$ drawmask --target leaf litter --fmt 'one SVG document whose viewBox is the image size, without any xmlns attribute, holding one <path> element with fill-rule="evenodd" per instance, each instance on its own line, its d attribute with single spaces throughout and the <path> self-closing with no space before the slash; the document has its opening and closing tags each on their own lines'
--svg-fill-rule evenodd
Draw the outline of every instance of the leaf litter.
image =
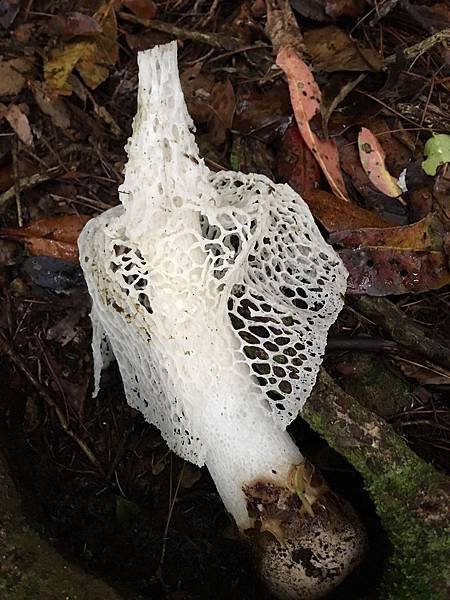
<svg viewBox="0 0 450 600">
<path fill-rule="evenodd" d="M 83 557 L 91 569 L 116 574 L 142 598 L 172 596 L 203 598 L 241 596 L 251 600 L 266 598 L 256 582 L 249 582 L 249 559 L 237 551 L 231 555 L 220 544 L 229 523 L 206 473 L 187 471 L 176 457 L 170 457 L 158 435 L 138 419 L 124 402 L 113 367 L 105 372 L 106 393 L 98 402 L 90 400 L 90 331 L 87 319 L 88 301 L 77 260 L 76 239 L 83 220 L 115 204 L 135 102 L 137 51 L 178 37 L 181 70 L 187 79 L 186 97 L 197 128 L 197 139 L 210 168 L 262 172 L 295 188 L 307 201 L 318 224 L 344 259 L 350 274 L 350 294 L 390 297 L 411 319 L 450 338 L 449 296 L 450 212 L 449 164 L 445 149 L 433 148 L 435 135 L 450 135 L 446 40 L 431 37 L 445 26 L 448 7 L 401 2 L 389 14 L 385 6 L 361 0 L 311 0 L 292 3 L 297 19 L 286 2 L 196 3 L 196 12 L 187 0 L 107 2 L 75 1 L 70 4 L 47 2 L 46 14 L 39 14 L 38 3 L 0 2 L 0 23 L 11 29 L 2 41 L 0 93 L 4 108 L 0 146 L 1 228 L 6 237 L 0 237 L 0 293 L 3 308 L 0 328 L 45 388 L 50 390 L 109 475 L 94 473 L 83 455 L 59 427 L 51 411 L 40 405 L 8 364 L 2 374 L 11 380 L 13 403 L 2 402 L 2 419 L 10 439 L 25 439 L 13 460 L 33 471 L 32 486 L 42 481 L 42 502 L 72 554 Z M 431 436 L 425 427 L 402 427 L 402 423 L 425 412 L 432 425 L 450 416 L 443 409 L 443 386 L 448 386 L 447 371 L 398 347 L 395 359 L 386 357 L 389 367 L 411 383 L 416 401 L 393 422 L 412 445 L 445 470 L 448 460 L 448 435 Z M 335 326 L 331 341 L 357 343 L 360 332 L 367 346 L 385 330 L 346 309 Z M 365 171 L 357 145 L 361 128 L 372 133 L 361 142 L 370 146 L 375 163 L 375 178 L 364 153 Z M 156 574 L 163 536 L 167 541 L 164 590 Z M 177 477 L 181 483 L 168 533 L 163 532 Z M 346 596 L 364 595 L 369 577 L 375 590 L 378 576 L 370 572 L 358 591 L 356 582 Z M 115 514 L 122 497 L 131 504 L 130 518 Z M 398 197 L 395 181 L 406 167 L 406 190 Z M 327 368 L 337 367 L 333 354 L 329 354 Z M 141 534 L 126 537 L 130 525 Z M 19 213 L 26 226 L 17 227 Z"/>
</svg>

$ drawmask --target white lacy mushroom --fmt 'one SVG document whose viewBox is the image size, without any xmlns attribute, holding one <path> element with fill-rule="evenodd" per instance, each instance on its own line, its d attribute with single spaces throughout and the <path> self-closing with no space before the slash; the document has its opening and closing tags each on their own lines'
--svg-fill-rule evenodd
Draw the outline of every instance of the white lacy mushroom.
<svg viewBox="0 0 450 600">
<path fill-rule="evenodd" d="M 324 241 L 304 201 L 287 185 L 278 185 L 261 175 L 210 171 L 199 156 L 178 76 L 176 42 L 138 54 L 139 83 L 137 112 L 127 149 L 128 157 L 124 182 L 119 189 L 121 204 L 87 223 L 79 241 L 81 262 L 92 299 L 93 349 L 95 369 L 95 394 L 99 388 L 101 371 L 113 354 L 119 365 L 128 402 L 159 428 L 171 450 L 199 466 L 206 464 L 226 507 L 242 531 L 253 531 L 258 542 L 258 556 L 263 574 L 272 590 L 284 597 L 316 598 L 336 586 L 361 559 L 365 542 L 361 526 L 350 506 L 332 493 L 304 459 L 285 428 L 295 418 L 312 389 L 322 359 L 328 330 L 342 308 L 347 274 L 334 250 Z"/>
</svg>

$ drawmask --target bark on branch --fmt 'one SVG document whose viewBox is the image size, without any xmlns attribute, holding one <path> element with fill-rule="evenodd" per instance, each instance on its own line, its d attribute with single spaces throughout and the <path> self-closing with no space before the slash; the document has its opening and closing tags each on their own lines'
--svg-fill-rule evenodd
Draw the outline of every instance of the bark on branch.
<svg viewBox="0 0 450 600">
<path fill-rule="evenodd" d="M 302 417 L 318 432 L 361 473 L 392 546 L 391 554 L 383 585 L 382 597 L 398 600 L 407 599 L 440 600 L 448 597 L 450 586 L 450 481 L 416 455 L 385 421 L 365 408 L 340 388 L 323 369 L 319 375 L 316 386 L 302 413 Z"/>
</svg>

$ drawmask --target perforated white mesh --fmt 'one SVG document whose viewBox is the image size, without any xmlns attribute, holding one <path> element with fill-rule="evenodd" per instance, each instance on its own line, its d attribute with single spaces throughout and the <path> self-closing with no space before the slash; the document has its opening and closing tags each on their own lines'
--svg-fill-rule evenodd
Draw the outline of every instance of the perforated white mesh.
<svg viewBox="0 0 450 600">
<path fill-rule="evenodd" d="M 258 445 L 277 446 L 279 433 L 294 419 L 313 387 L 326 342 L 327 332 L 341 308 L 346 285 L 346 272 L 334 250 L 323 239 L 305 203 L 288 185 L 277 185 L 262 175 L 227 172 L 211 173 L 200 159 L 178 79 L 175 43 L 141 53 L 138 110 L 127 149 L 129 158 L 120 196 L 123 206 L 115 207 L 88 223 L 79 239 L 81 262 L 93 300 L 94 354 L 97 392 L 102 367 L 109 359 L 110 347 L 119 364 L 128 401 L 160 429 L 170 448 L 195 464 L 213 463 L 214 441 L 229 448 L 229 458 L 240 437 L 262 428 L 256 423 L 267 422 L 266 433 L 257 434 Z M 289 454 L 292 461 L 300 454 L 289 443 L 280 453 Z M 217 419 L 229 422 L 212 440 L 210 432 L 218 430 Z M 273 469 L 273 458 L 261 459 L 264 468 Z M 249 471 L 243 456 L 240 470 Z M 264 455 L 264 446 L 257 451 Z"/>
</svg>

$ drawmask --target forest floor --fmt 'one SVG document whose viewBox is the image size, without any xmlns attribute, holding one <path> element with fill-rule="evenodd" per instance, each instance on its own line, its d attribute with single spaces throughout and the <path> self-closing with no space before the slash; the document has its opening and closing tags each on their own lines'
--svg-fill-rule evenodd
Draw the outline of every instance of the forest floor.
<svg viewBox="0 0 450 600">
<path fill-rule="evenodd" d="M 127 598 L 189 600 L 223 599 L 252 600 L 267 598 L 207 471 L 185 463 L 168 450 L 158 431 L 127 405 L 117 367 L 113 364 L 104 374 L 100 396 L 92 398 L 90 301 L 77 260 L 76 238 L 86 220 L 116 205 L 136 103 L 137 52 L 178 38 L 181 80 L 201 152 L 210 168 L 263 173 L 278 182 L 288 182 L 308 203 L 325 236 L 337 247 L 350 273 L 348 302 L 330 333 L 324 365 L 341 387 L 389 422 L 416 453 L 443 473 L 448 473 L 450 448 L 450 367 L 404 345 L 357 303 L 362 298 L 384 297 L 431 336 L 449 346 L 450 332 L 450 56 L 450 8 L 447 3 L 361 0 L 292 0 L 292 15 L 283 3 L 252 1 L 169 0 L 161 1 L 30 0 L 21 2 L 0 1 L 0 377 L 0 445 L 23 497 L 26 513 L 64 555 L 128 591 Z M 360 475 L 299 417 L 290 430 L 302 450 L 335 488 L 358 508 L 368 528 L 371 547 L 368 560 L 333 598 L 368 598 L 380 581 L 386 549 L 385 535 Z M 285 74 L 276 64 L 276 54 L 282 45 L 293 45 L 304 59 L 304 79 L 314 76 L 322 97 L 305 102 L 291 97 Z M 324 177 L 321 144 L 328 135 L 339 156 Z M 305 123 L 298 122 L 301 111 L 314 115 Z"/>
</svg>

